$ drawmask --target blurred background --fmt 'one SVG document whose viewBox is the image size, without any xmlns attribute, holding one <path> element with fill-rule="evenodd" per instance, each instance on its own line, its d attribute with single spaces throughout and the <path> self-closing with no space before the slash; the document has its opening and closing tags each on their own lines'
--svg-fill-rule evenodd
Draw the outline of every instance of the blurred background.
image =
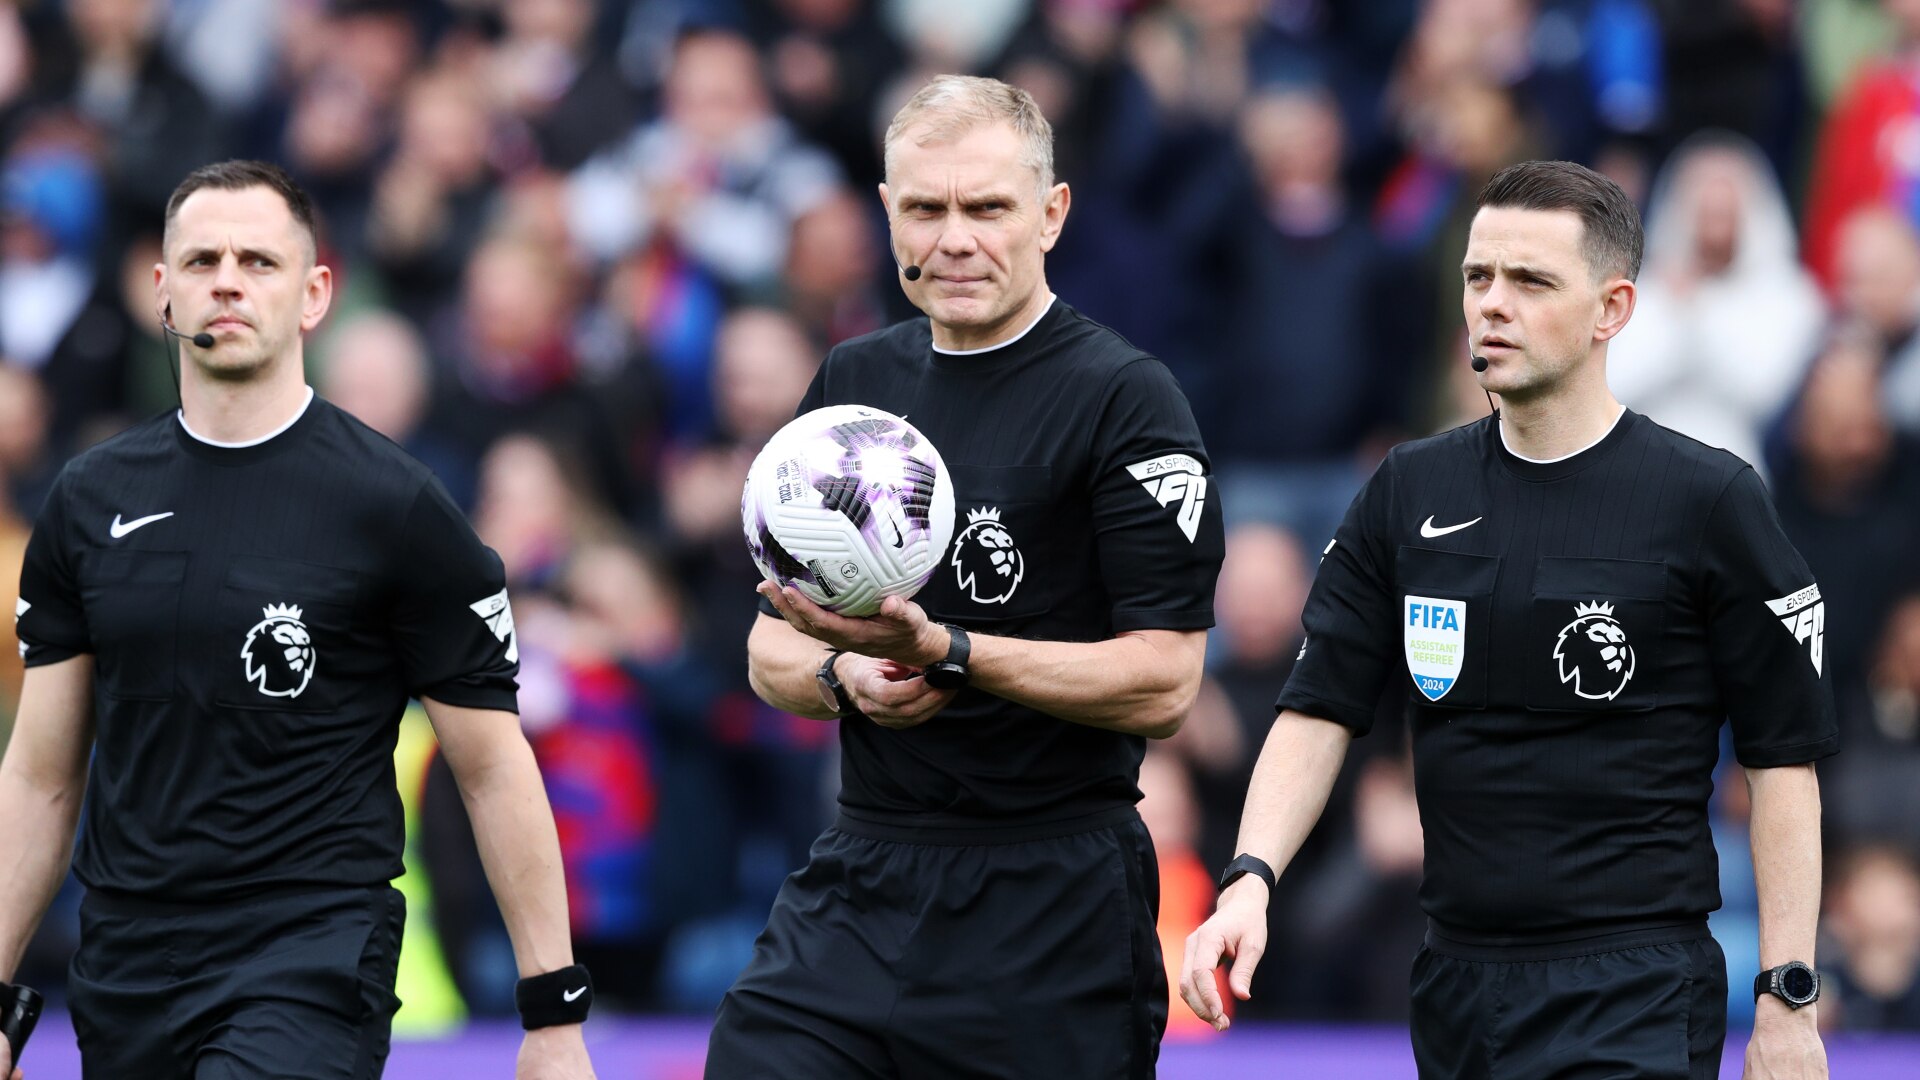
<svg viewBox="0 0 1920 1080">
<path fill-rule="evenodd" d="M 1826 662 L 1839 700 L 1846 752 L 1823 764 L 1828 870 L 1820 962 L 1829 979 L 1820 1019 L 1838 1032 L 1920 1029 L 1920 0 L 17 0 L 0 4 L 0 605 L 9 602 L 32 521 L 64 460 L 175 401 L 150 289 L 166 195 L 193 166 L 231 156 L 278 160 L 315 194 L 337 300 L 306 351 L 313 386 L 429 463 L 505 561 L 521 628 L 523 716 L 559 819 L 578 953 L 594 970 L 602 1015 L 679 1014 L 694 1035 L 750 952 L 775 890 L 832 812 L 835 729 L 769 710 L 747 690 L 743 647 L 756 581 L 735 516 L 747 462 L 790 413 L 829 346 L 904 317 L 877 195 L 880 134 L 899 103 L 934 72 L 990 73 L 1028 88 L 1051 118 L 1074 209 L 1047 271 L 1057 294 L 1169 363 L 1198 411 L 1231 527 L 1207 686 L 1185 730 L 1150 750 L 1141 780 L 1164 874 L 1163 941 L 1171 957 L 1212 904 L 1211 874 L 1230 857 L 1245 785 L 1297 646 L 1313 558 L 1385 448 L 1485 414 L 1465 361 L 1457 269 L 1476 192 L 1494 170 L 1525 157 L 1568 157 L 1604 170 L 1641 203 L 1649 232 L 1638 312 L 1610 351 L 1611 384 L 1631 407 L 1754 462 L 1828 598 Z M 1422 843 L 1397 705 L 1355 748 L 1326 815 L 1275 895 L 1269 959 L 1239 1020 L 1392 1024 L 1404 1020 Z M 425 1037 L 512 1014 L 513 960 L 452 783 L 417 715 L 399 751 L 409 815 L 409 922 L 397 1033 Z M 1713 918 L 1732 970 L 1734 1025 L 1751 1019 L 1756 919 L 1741 775 L 1728 759 L 1713 803 L 1726 907 Z M 18 976 L 58 997 L 77 924 L 70 882 Z M 9 726 L 21 669 L 0 620 L 0 738 Z M 1171 1040 L 1208 1037 L 1176 1003 Z"/>
</svg>

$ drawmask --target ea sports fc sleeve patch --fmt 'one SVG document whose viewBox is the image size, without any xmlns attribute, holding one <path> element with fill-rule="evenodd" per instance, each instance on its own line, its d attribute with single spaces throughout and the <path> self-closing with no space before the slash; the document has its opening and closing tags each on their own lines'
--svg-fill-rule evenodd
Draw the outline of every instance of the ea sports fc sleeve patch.
<svg viewBox="0 0 1920 1080">
<path fill-rule="evenodd" d="M 1212 497 L 1208 457 L 1183 391 L 1163 365 L 1149 357 L 1127 363 L 1113 376 L 1091 443 L 1094 484 L 1091 515 L 1101 579 L 1112 602 L 1112 621 L 1115 631 L 1147 629 L 1203 629 L 1213 624 L 1213 591 L 1224 553 L 1224 534 L 1218 498 Z"/>
<path fill-rule="evenodd" d="M 1786 536 L 1761 481 L 1749 467 L 1735 476 L 1709 516 L 1702 550 L 1701 569 L 1711 662 L 1716 685 L 1726 705 L 1738 761 L 1753 768 L 1809 762 L 1831 755 L 1839 749 L 1836 713 L 1824 663 L 1825 610 L 1818 584 Z"/>
<path fill-rule="evenodd" d="M 459 706 L 517 711 L 518 640 L 500 556 L 485 546 L 437 481 L 429 481 L 417 495 L 403 535 L 398 578 L 398 599 L 393 610 L 393 631 L 411 694 Z"/>
</svg>

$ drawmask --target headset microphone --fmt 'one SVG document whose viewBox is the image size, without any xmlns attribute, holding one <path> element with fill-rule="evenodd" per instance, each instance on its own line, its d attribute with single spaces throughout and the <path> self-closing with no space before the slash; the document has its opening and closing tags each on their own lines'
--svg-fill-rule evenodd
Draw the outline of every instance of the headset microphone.
<svg viewBox="0 0 1920 1080">
<path fill-rule="evenodd" d="M 889 251 L 901 275 L 909 282 L 917 281 L 922 275 L 921 267 L 917 265 L 902 265 L 889 244 Z"/>
<path fill-rule="evenodd" d="M 216 342 L 212 334 L 203 331 L 192 335 L 184 334 L 173 327 L 168 319 L 162 318 L 161 324 L 163 331 L 175 337 L 191 343 L 196 347 L 204 350 L 212 348 Z"/>
<path fill-rule="evenodd" d="M 1483 356 L 1470 354 L 1471 366 L 1473 371 L 1480 373 L 1486 371 L 1489 365 L 1487 358 Z"/>
</svg>

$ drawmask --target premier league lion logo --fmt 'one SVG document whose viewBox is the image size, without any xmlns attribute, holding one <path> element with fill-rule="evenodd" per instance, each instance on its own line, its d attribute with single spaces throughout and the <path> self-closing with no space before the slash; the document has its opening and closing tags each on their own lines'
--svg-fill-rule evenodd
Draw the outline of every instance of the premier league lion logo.
<svg viewBox="0 0 1920 1080">
<path fill-rule="evenodd" d="M 968 527 L 953 540 L 950 564 L 956 571 L 959 586 L 976 602 L 989 604 L 1005 602 L 1011 598 L 1024 575 L 1024 559 L 1010 534 L 1002 525 L 998 508 L 983 508 L 967 511 Z"/>
<path fill-rule="evenodd" d="M 1622 692 L 1634 674 L 1636 658 L 1623 627 L 1614 617 L 1614 606 L 1609 603 L 1581 604 L 1575 606 L 1576 618 L 1560 631 L 1553 654 L 1557 662 L 1560 682 L 1570 683 L 1575 694 L 1587 700 L 1612 700 Z"/>
<path fill-rule="evenodd" d="M 314 671 L 316 656 L 309 630 L 302 621 L 303 609 L 293 605 L 268 605 L 263 609 L 264 619 L 249 631 L 241 651 L 247 679 L 263 694 L 273 697 L 297 698 L 309 685 Z"/>
</svg>

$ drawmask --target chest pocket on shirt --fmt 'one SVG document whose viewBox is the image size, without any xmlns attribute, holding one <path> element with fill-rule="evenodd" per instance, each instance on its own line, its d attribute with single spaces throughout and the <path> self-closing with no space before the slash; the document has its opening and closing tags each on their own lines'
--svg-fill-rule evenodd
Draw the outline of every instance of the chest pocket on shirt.
<svg viewBox="0 0 1920 1080">
<path fill-rule="evenodd" d="M 972 624 L 1023 619 L 1046 612 L 1052 604 L 1051 578 L 1059 574 L 1051 525 L 1058 508 L 1053 507 L 1050 466 L 987 466 L 949 464 L 955 495 L 954 536 L 928 584 L 924 604 L 938 616 Z"/>
<path fill-rule="evenodd" d="M 366 673 L 354 670 L 365 651 L 353 647 L 355 607 L 360 591 L 360 576 L 350 571 L 303 562 L 258 556 L 239 556 L 232 560 L 216 607 L 217 635 L 231 642 L 214 674 L 215 703 L 222 707 L 277 712 L 316 713 L 336 709 L 349 692 L 353 679 Z"/>
<path fill-rule="evenodd" d="M 1398 630 L 1413 703 L 1444 708 L 1477 709 L 1487 704 L 1488 643 L 1493 598 L 1501 561 L 1499 557 L 1403 546 L 1398 549 L 1395 571 Z"/>
<path fill-rule="evenodd" d="M 190 553 L 117 549 L 93 551 L 81 560 L 80 575 L 82 598 L 95 649 L 98 683 L 106 695 L 127 700 L 169 701 L 176 691 L 181 590 L 189 568 Z"/>
<path fill-rule="evenodd" d="M 1526 653 L 1528 707 L 1535 710 L 1628 711 L 1654 708 L 1659 698 L 1660 651 L 1664 634 L 1667 567 L 1663 562 L 1593 558 L 1543 557 L 1535 567 Z"/>
</svg>

